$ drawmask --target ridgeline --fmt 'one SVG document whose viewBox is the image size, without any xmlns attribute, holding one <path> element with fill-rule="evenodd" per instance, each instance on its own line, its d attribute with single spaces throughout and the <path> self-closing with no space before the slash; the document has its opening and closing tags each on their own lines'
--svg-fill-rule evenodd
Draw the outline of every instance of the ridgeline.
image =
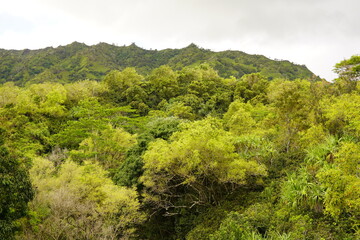
<svg viewBox="0 0 360 240">
<path fill-rule="evenodd" d="M 260 73 L 265 76 L 270 80 L 276 78 L 282 78 L 293 80 L 298 78 L 305 79 L 320 79 L 316 76 L 303 65 L 297 65 L 285 60 L 272 60 L 261 55 L 252 55 L 239 51 L 229 51 L 215 52 L 205 49 L 200 48 L 193 44 L 181 49 L 149 50 L 143 49 L 133 44 L 126 46 L 116 46 L 105 43 L 101 43 L 91 46 L 82 43 L 74 42 L 68 45 L 55 48 L 51 47 L 37 50 L 8 50 L 0 49 L 0 84 L 10 81 L 14 82 L 21 87 L 26 84 L 39 83 L 47 81 L 65 83 L 74 82 L 81 79 L 100 80 L 111 70 L 122 70 L 128 67 L 134 67 L 140 74 L 145 75 L 149 73 L 154 69 L 164 65 L 168 65 L 174 70 L 179 70 L 187 66 L 195 66 L 204 63 L 206 63 L 216 70 L 221 77 L 227 78 L 231 76 L 239 78 L 246 74 L 255 73 Z"/>
</svg>

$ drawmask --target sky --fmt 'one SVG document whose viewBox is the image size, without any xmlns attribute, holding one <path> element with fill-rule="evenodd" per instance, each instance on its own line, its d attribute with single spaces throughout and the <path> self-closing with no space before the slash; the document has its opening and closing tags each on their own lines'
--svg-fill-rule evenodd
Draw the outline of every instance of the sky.
<svg viewBox="0 0 360 240">
<path fill-rule="evenodd" d="M 251 54 L 260 54 L 272 59 L 288 60 L 294 63 L 306 65 L 312 72 L 329 81 L 337 77 L 332 70 L 335 64 L 354 55 L 360 54 L 360 0 L 192 0 L 13 0 L 9 1 L 1 0 L 0 15 L 0 49 L 37 49 L 52 46 L 66 45 L 75 41 L 91 45 L 104 42 L 121 46 L 136 43 L 140 48 L 151 49 L 182 48 L 194 43 L 200 47 L 215 51 L 238 50 Z"/>
</svg>

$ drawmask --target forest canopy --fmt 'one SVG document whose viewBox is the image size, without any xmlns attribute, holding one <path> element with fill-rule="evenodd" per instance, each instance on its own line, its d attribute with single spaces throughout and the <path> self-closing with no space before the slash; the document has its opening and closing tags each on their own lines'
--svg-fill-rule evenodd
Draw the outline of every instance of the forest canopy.
<svg viewBox="0 0 360 240">
<path fill-rule="evenodd" d="M 360 235 L 360 85 L 358 81 L 358 55 L 336 64 L 335 70 L 340 76 L 332 83 L 314 77 L 305 67 L 294 65 L 286 61 L 272 61 L 261 56 L 253 56 L 238 52 L 213 53 L 193 45 L 179 50 L 144 50 L 134 45 L 123 47 L 100 44 L 91 47 L 74 42 L 69 46 L 32 51 L 13 51 L 1 50 L 0 121 L 0 239 L 7 239 L 212 239 L 359 239 Z M 27 66 L 21 69 L 14 66 Z"/>
</svg>

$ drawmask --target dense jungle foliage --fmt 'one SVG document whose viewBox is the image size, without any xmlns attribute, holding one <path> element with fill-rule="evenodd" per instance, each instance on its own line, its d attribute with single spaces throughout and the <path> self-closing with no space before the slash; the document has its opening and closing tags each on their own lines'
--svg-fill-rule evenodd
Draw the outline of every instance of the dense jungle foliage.
<svg viewBox="0 0 360 240">
<path fill-rule="evenodd" d="M 298 69 L 296 76 L 292 71 L 272 76 L 267 64 L 263 69 L 259 62 L 252 63 L 254 72 L 235 72 L 235 66 L 253 57 L 247 55 L 242 59 L 235 57 L 230 67 L 222 71 L 216 63 L 217 57 L 206 63 L 196 62 L 184 53 L 190 50 L 206 56 L 210 52 L 191 46 L 181 50 L 147 51 L 133 46 L 120 48 L 129 54 L 114 57 L 124 65 L 109 65 L 104 61 L 112 51 L 104 52 L 92 50 L 111 46 L 116 56 L 118 47 L 102 44 L 92 48 L 79 44 L 72 44 L 73 52 L 61 52 L 61 48 L 7 53 L 1 59 L 3 82 L 0 91 L 0 239 L 62 239 L 149 239 L 170 240 L 303 239 L 360 239 L 360 87 L 360 57 L 356 55 L 335 65 L 339 77 L 332 83 L 304 74 L 298 66 L 291 65 L 290 69 Z M 84 75 L 77 75 L 88 57 L 82 57 L 79 51 L 90 52 L 98 64 L 91 65 L 101 71 L 84 70 Z M 213 55 L 235 55 L 241 52 L 224 52 Z M 152 61 L 146 54 L 158 54 Z M 134 58 L 133 51 L 145 54 Z M 51 55 L 46 52 L 59 51 L 59 55 Z M 288 62 L 271 62 L 276 65 Z"/>
</svg>

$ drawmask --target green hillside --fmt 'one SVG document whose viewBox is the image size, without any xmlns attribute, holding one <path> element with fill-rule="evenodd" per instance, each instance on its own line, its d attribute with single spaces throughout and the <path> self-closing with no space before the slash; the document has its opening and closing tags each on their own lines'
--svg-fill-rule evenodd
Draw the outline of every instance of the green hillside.
<svg viewBox="0 0 360 240">
<path fill-rule="evenodd" d="M 245 74 L 256 73 L 261 73 L 270 79 L 277 78 L 284 78 L 292 80 L 298 78 L 308 79 L 315 78 L 314 74 L 303 65 L 297 65 L 287 61 L 278 61 L 272 60 L 260 55 L 251 55 L 238 51 L 231 51 L 215 52 L 197 47 L 194 43 L 182 49 L 146 50 L 141 48 L 133 44 L 126 46 L 117 46 L 101 43 L 92 46 L 88 46 L 81 43 L 75 42 L 68 45 L 55 48 L 49 47 L 44 49 L 34 50 L 6 50 L 0 49 L 0 83 L 12 81 L 19 85 L 24 85 L 27 83 L 40 83 L 45 81 L 49 81 L 65 83 L 76 81 L 80 79 L 99 80 L 111 70 L 122 70 L 128 67 L 135 67 L 138 72 L 145 75 L 162 65 L 168 65 L 175 70 L 179 70 L 187 66 L 194 66 L 203 63 L 207 63 L 216 70 L 217 70 L 220 76 L 226 78 L 232 76 L 239 78 Z"/>
</svg>

